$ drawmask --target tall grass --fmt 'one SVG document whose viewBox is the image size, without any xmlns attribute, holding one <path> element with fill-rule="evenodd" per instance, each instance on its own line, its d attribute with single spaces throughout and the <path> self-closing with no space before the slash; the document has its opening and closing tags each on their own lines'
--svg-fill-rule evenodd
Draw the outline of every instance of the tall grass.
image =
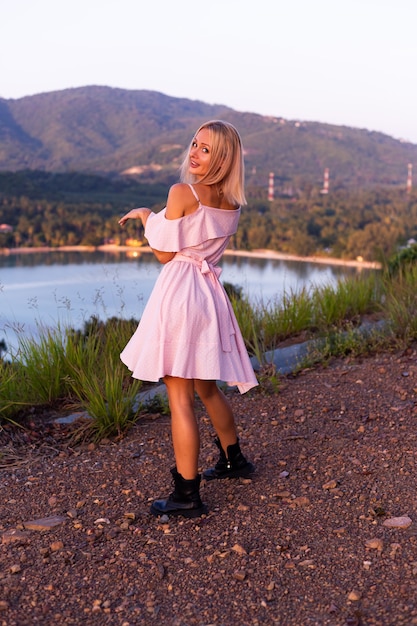
<svg viewBox="0 0 417 626">
<path fill-rule="evenodd" d="M 401 345 L 406 346 L 417 339 L 417 264 L 407 264 L 397 269 L 393 278 L 388 273 L 385 277 L 385 298 L 381 304 L 392 334 Z"/>
<path fill-rule="evenodd" d="M 315 289 L 312 294 L 312 307 L 315 317 L 315 324 L 318 329 L 325 330 L 334 327 L 339 327 L 361 316 L 375 312 L 378 308 L 384 289 L 380 274 L 374 272 L 359 275 L 339 281 L 336 286 L 324 286 Z"/>
<path fill-rule="evenodd" d="M 104 323 L 93 317 L 85 326 L 83 331 L 59 328 L 53 330 L 39 326 L 37 339 L 19 336 L 18 350 L 11 363 L 0 361 L 1 382 L 0 387 L 0 418 L 16 421 L 23 407 L 51 405 L 64 402 L 75 409 L 84 411 L 92 418 L 89 424 L 90 434 L 97 438 L 121 433 L 134 418 L 137 410 L 137 396 L 141 387 L 141 381 L 131 380 L 126 368 L 120 361 L 119 353 L 133 333 L 137 322 L 120 320 L 113 318 Z"/>
<path fill-rule="evenodd" d="M 23 374 L 22 383 L 26 391 L 27 397 L 37 404 L 49 404 L 61 398 L 67 397 L 69 390 L 66 380 L 69 370 L 69 364 L 66 352 L 66 332 L 59 326 L 54 330 L 38 324 L 38 338 L 20 336 L 17 357 Z"/>
<path fill-rule="evenodd" d="M 89 429 L 91 434 L 98 439 L 104 436 L 119 435 L 134 421 L 138 405 L 137 397 L 141 387 L 141 382 L 130 377 L 119 356 L 121 350 L 130 338 L 136 325 L 135 321 L 127 322 L 113 318 L 105 324 L 93 317 L 82 333 L 67 333 L 67 353 L 70 372 L 66 379 L 72 393 L 78 400 L 80 404 L 92 419 Z"/>
<path fill-rule="evenodd" d="M 286 293 L 280 300 L 251 304 L 238 289 L 229 291 L 233 307 L 249 353 L 257 357 L 259 363 L 268 368 L 263 355 L 288 340 L 317 339 L 314 360 L 323 360 L 335 354 L 359 354 L 397 342 L 405 345 L 417 339 L 417 267 L 411 263 L 394 271 L 365 273 L 340 281 L 335 287 L 325 286 Z M 132 379 L 118 356 L 136 328 L 136 322 L 112 318 L 105 323 L 94 317 L 85 324 L 82 331 L 59 327 L 54 330 L 38 327 L 38 339 L 19 337 L 18 350 L 9 363 L 0 358 L 0 420 L 19 422 L 28 407 L 65 402 L 72 407 L 84 410 L 90 417 L 87 434 L 97 439 L 122 433 L 139 415 L 138 396 L 142 382 Z M 383 318 L 389 333 L 359 331 L 365 316 L 376 314 Z"/>
<path fill-rule="evenodd" d="M 260 355 L 277 347 L 279 343 L 287 339 L 302 336 L 311 336 L 341 328 L 367 314 L 375 313 L 378 309 L 384 289 L 380 274 L 368 273 L 339 281 L 336 286 L 325 286 L 284 293 L 282 299 L 264 303 L 260 300 L 252 307 L 248 299 L 237 296 L 231 298 L 234 310 L 248 349 L 261 362 Z"/>
</svg>

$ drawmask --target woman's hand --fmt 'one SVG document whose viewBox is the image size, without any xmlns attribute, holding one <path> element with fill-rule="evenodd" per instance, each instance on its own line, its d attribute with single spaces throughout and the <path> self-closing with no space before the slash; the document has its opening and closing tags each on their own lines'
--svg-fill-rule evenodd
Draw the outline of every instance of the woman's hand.
<svg viewBox="0 0 417 626">
<path fill-rule="evenodd" d="M 143 207 L 133 209 L 127 213 L 120 219 L 118 223 L 122 226 L 130 219 L 141 219 L 143 226 L 145 227 L 147 219 L 151 211 L 150 209 Z"/>
</svg>

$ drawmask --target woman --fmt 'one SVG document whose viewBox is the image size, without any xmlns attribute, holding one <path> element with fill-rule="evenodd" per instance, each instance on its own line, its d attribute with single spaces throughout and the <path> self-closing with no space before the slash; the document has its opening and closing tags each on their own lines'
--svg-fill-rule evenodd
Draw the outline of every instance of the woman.
<svg viewBox="0 0 417 626">
<path fill-rule="evenodd" d="M 146 208 L 133 209 L 119 220 L 121 226 L 130 218 L 141 219 L 145 229 L 145 235 L 157 259 L 164 265 L 147 304 L 138 328 L 120 356 L 137 379 L 156 382 L 162 377 L 166 385 L 171 414 L 172 437 L 176 466 L 171 471 L 174 481 L 174 490 L 167 499 L 154 501 L 150 509 L 154 515 L 181 515 L 195 518 L 207 510 L 201 500 L 199 490 L 201 477 L 198 473 L 199 431 L 194 409 L 194 393 L 198 394 L 204 404 L 217 435 L 216 443 L 220 451 L 220 457 L 215 467 L 205 471 L 202 476 L 207 480 L 251 475 L 255 468 L 241 453 L 233 414 L 228 401 L 216 384 L 217 379 L 237 386 L 242 394 L 258 384 L 252 367 L 230 302 L 219 280 L 220 270 L 218 263 L 231 237 L 237 230 L 241 204 L 245 204 L 243 152 L 239 133 L 230 123 L 215 120 L 203 124 L 197 131 L 186 153 L 181 170 L 181 183 L 173 185 L 169 191 L 166 208 L 157 215 Z"/>
</svg>

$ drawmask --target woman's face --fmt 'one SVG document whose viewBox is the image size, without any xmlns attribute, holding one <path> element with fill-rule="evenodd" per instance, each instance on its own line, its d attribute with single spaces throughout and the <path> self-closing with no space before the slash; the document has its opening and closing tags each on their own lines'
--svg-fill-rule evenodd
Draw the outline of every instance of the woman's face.
<svg viewBox="0 0 417 626">
<path fill-rule="evenodd" d="M 205 176 L 208 171 L 211 158 L 211 153 L 210 134 L 209 130 L 204 128 L 200 130 L 193 140 L 190 151 L 190 162 L 189 169 L 192 174 L 198 178 Z"/>
</svg>

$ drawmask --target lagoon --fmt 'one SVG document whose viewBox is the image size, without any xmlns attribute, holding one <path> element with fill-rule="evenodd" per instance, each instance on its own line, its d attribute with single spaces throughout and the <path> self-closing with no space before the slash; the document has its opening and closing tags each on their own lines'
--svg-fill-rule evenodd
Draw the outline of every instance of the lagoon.
<svg viewBox="0 0 417 626">
<path fill-rule="evenodd" d="M 55 327 L 59 324 L 79 328 L 93 315 L 105 320 L 112 316 L 140 319 L 143 310 L 161 267 L 150 252 L 121 250 L 116 252 L 98 251 L 64 251 L 34 252 L 23 254 L 0 255 L 0 340 L 4 339 L 9 347 L 14 345 L 16 332 L 36 336 L 38 325 Z M 223 258 L 221 280 L 240 287 L 253 304 L 260 302 L 266 304 L 279 302 L 284 294 L 327 284 L 334 285 L 342 278 L 357 273 L 358 269 L 339 265 L 242 256 L 228 252 Z"/>
</svg>

